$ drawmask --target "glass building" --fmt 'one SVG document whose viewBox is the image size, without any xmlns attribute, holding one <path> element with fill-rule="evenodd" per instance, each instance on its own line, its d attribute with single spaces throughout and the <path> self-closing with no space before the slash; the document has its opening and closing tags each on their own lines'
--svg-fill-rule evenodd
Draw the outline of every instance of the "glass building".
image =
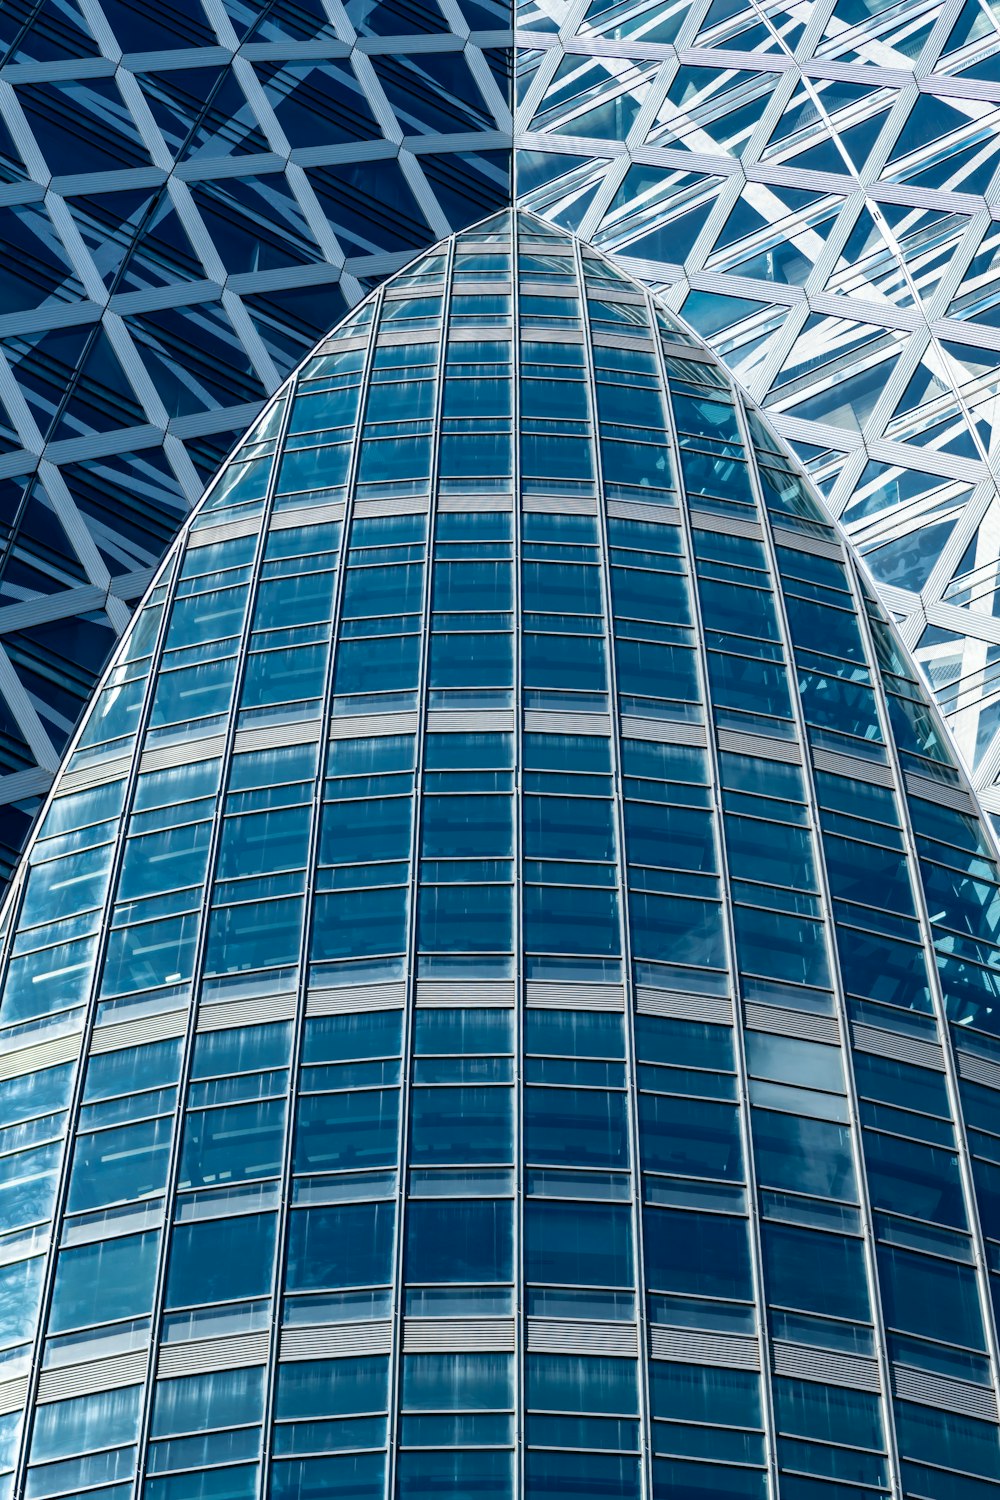
<svg viewBox="0 0 1000 1500">
<path fill-rule="evenodd" d="M 1000 1493 L 996 1301 L 1000 1274 L 1000 1028 L 997 864 L 973 794 L 899 639 L 791 454 L 709 351 L 596 250 L 530 215 L 505 212 L 439 244 L 361 303 L 297 370 L 223 469 L 151 586 L 68 757 L 5 912 L 0 1035 L 0 1469 L 3 1500 L 416 1500 L 417 1496 L 638 1500 L 996 1500 Z"/>
<path fill-rule="evenodd" d="M 1000 6 L 978 0 L 768 0 L 598 0 L 584 7 L 566 0 L 522 0 L 517 9 L 515 140 L 518 202 L 581 233 L 654 288 L 707 339 L 796 450 L 869 564 L 904 638 L 929 677 L 988 811 L 1000 812 L 1000 667 L 994 625 L 998 604 L 997 390 L 1000 386 L 998 231 L 1000 196 Z"/>
<path fill-rule="evenodd" d="M 0 13 L 0 880 L 6 880 L 86 703 L 163 554 L 229 449 L 312 345 L 377 282 L 434 241 L 513 201 L 594 242 L 699 329 L 791 443 L 867 560 L 905 642 L 929 677 L 988 813 L 1000 812 L 997 453 L 1000 10 L 983 0 L 342 0 L 4 0 Z"/>
<path fill-rule="evenodd" d="M 0 885 L 4 885 L 77 723 L 156 566 L 230 449 L 309 350 L 377 281 L 444 236 L 511 202 L 511 10 L 501 0 L 82 0 L 4 0 L 0 7 Z"/>
</svg>

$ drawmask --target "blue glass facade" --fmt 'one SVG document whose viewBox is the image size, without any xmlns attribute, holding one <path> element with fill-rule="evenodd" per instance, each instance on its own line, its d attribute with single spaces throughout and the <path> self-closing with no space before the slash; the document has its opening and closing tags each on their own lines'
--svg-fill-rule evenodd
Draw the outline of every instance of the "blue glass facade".
<svg viewBox="0 0 1000 1500">
<path fill-rule="evenodd" d="M 0 7 L 0 880 L 5 884 L 76 726 L 155 568 L 229 450 L 308 351 L 375 283 L 448 233 L 510 203 L 512 15 L 500 0 L 334 0 L 80 0 L 6 0 Z"/>
<path fill-rule="evenodd" d="M 1000 818 L 996 422 L 1000 346 L 996 338 L 1000 16 L 979 0 L 915 0 L 915 5 L 817 0 L 761 10 L 756 0 L 580 0 L 173 0 L 4 0 L 0 25 L 0 878 L 5 884 L 83 711 L 155 568 L 226 453 L 317 339 L 377 282 L 441 236 L 513 202 L 587 238 L 660 295 L 708 340 L 809 469 L 833 515 L 841 516 L 936 696 L 988 814 Z"/>
<path fill-rule="evenodd" d="M 1000 1494 L 995 1297 L 1000 1265 L 1000 1038 L 996 863 L 972 795 L 909 659 L 790 454 L 708 351 L 598 252 L 531 216 L 503 214 L 438 245 L 364 301 L 300 367 L 223 469 L 153 583 L 66 762 L 6 913 L 1 1021 L 0 1494 L 33 1500 L 294 1500 L 325 1496 L 601 1496 L 627 1500 L 987 1500 Z"/>
</svg>

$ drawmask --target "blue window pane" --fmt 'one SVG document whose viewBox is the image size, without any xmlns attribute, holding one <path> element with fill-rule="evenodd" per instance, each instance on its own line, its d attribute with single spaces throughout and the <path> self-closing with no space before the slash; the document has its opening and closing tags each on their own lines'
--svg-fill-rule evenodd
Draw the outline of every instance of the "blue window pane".
<svg viewBox="0 0 1000 1500">
<path fill-rule="evenodd" d="M 529 1355 L 526 1370 L 528 1407 L 563 1412 L 594 1412 L 629 1416 L 638 1414 L 637 1370 L 634 1360 L 564 1355 Z"/>
<path fill-rule="evenodd" d="M 775 1378 L 773 1385 L 776 1423 L 779 1431 L 825 1441 L 852 1444 L 859 1447 L 882 1449 L 883 1439 L 878 1396 L 812 1382 Z"/>
<path fill-rule="evenodd" d="M 971 1267 L 881 1246 L 878 1253 L 881 1286 L 887 1324 L 891 1327 L 975 1349 L 984 1349 L 984 1334 L 974 1272 Z"/>
<path fill-rule="evenodd" d="M 963 1229 L 968 1225 L 957 1156 L 942 1149 L 865 1131 L 865 1154 L 867 1173 L 873 1206 Z"/>
<path fill-rule="evenodd" d="M 404 1452 L 400 1454 L 397 1487 L 397 1493 L 401 1500 L 422 1500 L 444 1495 L 459 1497 L 488 1496 L 500 1500 L 513 1494 L 512 1458 L 510 1454 L 500 1451 L 454 1450 L 450 1452 Z"/>
<path fill-rule="evenodd" d="M 144 1500 L 253 1500 L 257 1493 L 258 1473 L 256 1466 L 243 1465 L 224 1469 L 209 1470 L 193 1475 L 188 1473 L 165 1479 L 147 1479 L 143 1488 Z M 118 1500 L 117 1492 L 111 1492 L 108 1500 Z"/>
<path fill-rule="evenodd" d="M 432 606 L 435 611 L 507 611 L 513 607 L 511 567 L 507 562 L 463 562 L 439 562 L 435 565 Z"/>
<path fill-rule="evenodd" d="M 653 1491 L 655 1500 L 698 1500 L 766 1500 L 768 1490 L 766 1472 L 761 1469 L 733 1468 L 710 1464 L 698 1464 L 658 1459 L 653 1465 Z"/>
<path fill-rule="evenodd" d="M 335 674 L 335 693 L 340 694 L 367 693 L 400 690 L 415 686 L 419 667 L 419 636 L 413 635 L 390 636 L 372 640 L 343 640 L 338 650 Z"/>
<path fill-rule="evenodd" d="M 233 974 L 249 970 L 297 963 L 299 955 L 304 904 L 300 898 L 250 902 L 245 905 L 216 909 L 210 916 L 205 968 L 208 974 Z"/>
<path fill-rule="evenodd" d="M 503 1163 L 513 1159 L 513 1098 L 511 1089 L 498 1087 L 415 1088 L 412 1099 L 411 1128 L 411 1155 L 414 1163 L 422 1165 L 470 1162 Z"/>
<path fill-rule="evenodd" d="M 63 1250 L 59 1258 L 49 1321 L 49 1332 L 54 1333 L 92 1323 L 102 1323 L 143 1314 L 151 1309 L 159 1238 L 156 1233 L 145 1233 Z"/>
<path fill-rule="evenodd" d="M 526 1090 L 524 1122 L 526 1160 L 536 1164 L 556 1164 L 609 1167 L 627 1167 L 629 1157 L 626 1106 L 626 1095 L 597 1089 L 581 1091 L 532 1087 Z"/>
<path fill-rule="evenodd" d="M 826 986 L 830 983 L 825 944 L 825 934 L 822 924 L 783 915 L 777 912 L 737 907 L 735 913 L 737 951 L 741 966 L 745 971 L 774 977 L 788 982 Z"/>
<path fill-rule="evenodd" d="M 932 1004 L 924 956 L 919 947 L 883 937 L 875 938 L 855 928 L 838 930 L 838 950 L 845 988 L 849 993 L 903 1008 L 930 1013 Z"/>
<path fill-rule="evenodd" d="M 528 1281 L 583 1286 L 631 1286 L 633 1282 L 631 1216 L 626 1206 L 528 1201 L 525 1206 L 524 1224 L 525 1244 L 525 1274 Z"/>
<path fill-rule="evenodd" d="M 647 1208 L 643 1216 L 647 1283 L 651 1288 L 704 1296 L 752 1299 L 747 1226 L 743 1219 Z"/>
<path fill-rule="evenodd" d="M 426 796 L 422 810 L 422 852 L 425 858 L 459 858 L 489 856 L 510 856 L 513 851 L 512 806 L 510 798 L 505 796 L 466 796 Z"/>
<path fill-rule="evenodd" d="M 84 1135 L 78 1140 L 72 1171 L 68 1204 L 71 1211 L 86 1209 L 141 1196 L 163 1188 L 166 1179 L 172 1124 L 167 1118 Z"/>
<path fill-rule="evenodd" d="M 228 710 L 231 697 L 236 663 L 234 657 L 226 660 L 188 667 L 165 673 L 161 676 L 154 701 L 150 723 L 153 729 L 179 723 L 189 723 L 198 719 L 223 714 Z"/>
<path fill-rule="evenodd" d="M 435 630 L 431 637 L 429 679 L 432 688 L 465 687 L 484 689 L 511 687 L 513 682 L 513 637 L 509 634 L 470 631 L 462 632 Z"/>
<path fill-rule="evenodd" d="M 130 1387 L 41 1405 L 36 1413 L 31 1451 L 32 1462 L 36 1463 L 66 1457 L 93 1449 L 133 1442 L 138 1434 L 141 1386 Z"/>
<path fill-rule="evenodd" d="M 166 984 L 175 984 L 190 977 L 194 962 L 198 923 L 195 915 L 159 920 L 112 932 L 109 937 L 101 992 L 110 996 Z"/>
<path fill-rule="evenodd" d="M 635 1019 L 637 1055 L 644 1061 L 664 1063 L 680 1067 L 709 1068 L 730 1072 L 734 1071 L 733 1036 L 730 1027 L 687 1021 L 678 1021 L 638 1014 Z"/>
<path fill-rule="evenodd" d="M 167 1306 L 174 1307 L 259 1295 L 270 1289 L 276 1225 L 273 1215 L 252 1215 L 243 1217 L 175 1226 L 172 1233 L 172 1245 L 167 1284 Z"/>
<path fill-rule="evenodd" d="M 418 1010 L 414 1018 L 414 1050 L 415 1054 L 506 1054 L 514 1051 L 514 1018 L 511 1012 L 489 1008 L 447 1009 Z"/>
<path fill-rule="evenodd" d="M 38 1303 L 44 1266 L 42 1258 L 38 1256 L 17 1262 L 0 1272 L 0 1335 L 5 1345 L 14 1346 L 30 1337 Z M 60 1291 L 60 1302 L 54 1309 L 52 1317 L 75 1322 L 80 1310 L 72 1304 L 72 1292 L 67 1294 Z M 73 1283 L 72 1268 L 67 1277 L 68 1284 Z"/>
<path fill-rule="evenodd" d="M 309 1018 L 306 1024 L 303 1048 L 303 1063 L 312 1064 L 355 1059 L 399 1056 L 402 1040 L 402 1015 L 400 1011 L 386 1010 L 347 1015 Z"/>
<path fill-rule="evenodd" d="M 390 1165 L 396 1160 L 399 1099 L 398 1091 L 393 1089 L 311 1095 L 301 1099 L 299 1106 L 294 1169 L 312 1171 Z"/>
<path fill-rule="evenodd" d="M 897 1417 L 901 1445 L 907 1456 L 916 1460 L 951 1468 L 969 1470 L 995 1481 L 1000 1480 L 1000 1439 L 995 1425 L 961 1414 L 929 1409 L 903 1401 L 897 1404 Z M 948 1484 L 947 1477 L 943 1477 L 944 1485 Z"/>
<path fill-rule="evenodd" d="M 711 815 L 696 810 L 628 801 L 625 805 L 626 839 L 629 860 L 637 864 L 706 871 L 714 871 L 717 867 Z"/>
<path fill-rule="evenodd" d="M 407 894 L 405 887 L 373 889 L 317 896 L 311 957 L 315 960 L 343 959 L 366 954 L 391 954 L 403 951 L 405 944 L 405 925 Z"/>
<path fill-rule="evenodd" d="M 792 715 L 790 696 L 784 667 L 776 663 L 711 651 L 709 655 L 709 673 L 712 699 L 717 706 L 753 713 L 765 712 L 771 717 L 791 719 Z"/>
<path fill-rule="evenodd" d="M 674 1421 L 707 1423 L 744 1428 L 756 1428 L 762 1426 L 760 1380 L 758 1374 L 729 1369 L 652 1361 L 649 1367 L 652 1411 L 654 1416 Z"/>
<path fill-rule="evenodd" d="M 411 1411 L 485 1410 L 492 1411 L 509 1409 L 513 1403 L 513 1357 L 499 1353 L 471 1353 L 467 1354 L 407 1354 L 403 1359 L 402 1408 Z"/>
<path fill-rule="evenodd" d="M 804 1309 L 838 1317 L 868 1320 L 869 1311 L 861 1242 L 839 1236 L 765 1223 L 763 1227 L 764 1264 L 769 1298 L 773 1304 Z"/>
<path fill-rule="evenodd" d="M 621 952 L 617 892 L 580 888 L 526 886 L 524 893 L 525 946 L 529 951 L 589 955 L 615 955 Z"/>
<path fill-rule="evenodd" d="M 623 1059 L 625 1055 L 624 1023 L 620 1015 L 568 1010 L 539 1010 L 527 1010 L 523 1019 L 526 1051 L 542 1055 L 610 1059 Z"/>
<path fill-rule="evenodd" d="M 534 1451 L 528 1453 L 526 1461 L 527 1493 L 532 1496 L 546 1496 L 553 1500 L 574 1500 L 581 1496 L 603 1497 L 607 1500 L 637 1500 L 641 1492 L 639 1463 L 636 1457 L 622 1455 Z"/>
<path fill-rule="evenodd" d="M 738 1111 L 730 1106 L 642 1093 L 639 1098 L 640 1144 L 643 1166 L 649 1170 L 731 1180 L 742 1180 L 743 1172 Z"/>
<path fill-rule="evenodd" d="M 393 1203 L 373 1203 L 334 1205 L 297 1210 L 290 1215 L 287 1284 L 293 1290 L 379 1285 L 390 1282 L 395 1212 Z"/>
<path fill-rule="evenodd" d="M 276 1462 L 273 1468 L 269 1500 L 327 1500 L 331 1494 L 343 1495 L 351 1500 L 380 1500 L 384 1492 L 385 1455 L 364 1453 L 347 1455 Z"/>
<path fill-rule="evenodd" d="M 151 1429 L 153 1437 L 171 1433 L 234 1425 L 259 1419 L 262 1413 L 264 1387 L 263 1368 L 227 1370 L 157 1382 Z"/>
<path fill-rule="evenodd" d="M 290 1023 L 274 1023 L 255 1026 L 244 1026 L 200 1034 L 196 1037 L 192 1065 L 192 1078 L 200 1079 L 281 1067 L 288 1063 L 292 1029 Z"/>
<path fill-rule="evenodd" d="M 725 967 L 726 959 L 721 906 L 710 902 L 655 895 L 633 891 L 630 900 L 634 952 L 640 956 L 674 963 L 714 968 Z"/>
<path fill-rule="evenodd" d="M 418 941 L 421 951 L 488 953 L 509 951 L 512 945 L 512 889 L 507 886 L 485 885 L 423 886 L 420 892 L 418 910 Z"/>
<path fill-rule="evenodd" d="M 512 1274 L 513 1237 L 513 1204 L 505 1200 L 476 1199 L 467 1201 L 414 1200 L 407 1207 L 404 1277 L 411 1283 L 482 1283 L 510 1281 Z"/>
<path fill-rule="evenodd" d="M 661 645 L 648 642 L 619 639 L 616 644 L 619 691 L 623 693 L 696 703 L 700 697 L 694 652 L 683 648 Z"/>
<path fill-rule="evenodd" d="M 334 1416 L 385 1410 L 388 1402 L 389 1362 L 386 1356 L 336 1360 L 295 1361 L 282 1364 L 279 1369 L 275 1414 L 277 1419 Z"/>
<path fill-rule="evenodd" d="M 754 1151 L 759 1182 L 763 1185 L 811 1194 L 824 1198 L 853 1202 L 857 1199 L 849 1128 L 824 1120 L 817 1120 L 755 1108 L 753 1112 Z"/>
<path fill-rule="evenodd" d="M 409 830 L 412 814 L 412 804 L 406 796 L 386 796 L 378 801 L 370 798 L 355 802 L 329 802 L 322 812 L 322 829 L 319 844 L 319 861 L 323 864 L 358 864 L 379 859 L 409 859 Z"/>
<path fill-rule="evenodd" d="M 529 858 L 611 860 L 615 855 L 614 812 L 611 801 L 591 799 L 528 796 L 524 804 L 524 827 L 525 853 Z"/>
<path fill-rule="evenodd" d="M 587 625 L 588 635 L 538 634 L 525 630 L 522 640 L 522 667 L 524 684 L 527 689 L 555 689 L 586 694 L 601 694 L 607 690 L 606 656 L 603 640 L 593 632 L 595 627 Z"/>
</svg>

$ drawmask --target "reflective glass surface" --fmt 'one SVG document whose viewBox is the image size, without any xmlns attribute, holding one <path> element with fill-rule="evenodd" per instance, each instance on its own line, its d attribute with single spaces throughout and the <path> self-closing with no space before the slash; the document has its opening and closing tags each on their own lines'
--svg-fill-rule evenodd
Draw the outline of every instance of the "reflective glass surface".
<svg viewBox="0 0 1000 1500">
<path fill-rule="evenodd" d="M 1000 816 L 996 454 L 999 24 L 996 6 L 977 0 L 919 0 L 918 5 L 801 0 L 795 5 L 689 0 L 405 0 L 180 0 L 165 9 L 150 0 L 8 0 L 0 11 L 0 454 L 0 879 L 7 879 L 81 713 L 155 566 L 226 452 L 313 341 L 376 282 L 438 236 L 514 200 L 608 251 L 705 336 L 793 446 L 860 551 L 935 693 L 990 815 Z M 559 274 L 537 261 L 521 315 L 559 316 Z M 467 288 L 466 318 L 489 289 L 488 271 Z"/>
<path fill-rule="evenodd" d="M 757 1500 L 987 1500 L 1000 1492 L 995 1296 L 1000 1267 L 1000 877 L 979 811 L 910 658 L 795 459 L 710 352 L 599 252 L 532 215 L 505 212 L 437 245 L 366 299 L 298 367 L 217 477 L 156 576 L 96 695 L 4 912 L 0 1009 L 0 1495 L 3 1499 L 300 1500 L 319 1496 L 753 1497 Z"/>
<path fill-rule="evenodd" d="M 1000 373 L 997 205 L 1000 201 L 1000 10 L 987 0 L 863 0 L 590 0 L 516 0 L 515 180 L 518 203 L 591 241 L 651 287 L 703 335 L 795 449 L 862 555 L 940 703 L 990 814 L 1000 814 L 998 653 L 992 623 L 998 612 L 997 390 Z"/>
<path fill-rule="evenodd" d="M 5 0 L 0 10 L 0 885 L 5 885 L 69 740 L 155 568 L 216 470 L 270 397 L 315 344 L 374 284 L 438 239 L 511 201 L 511 9 L 499 0 L 232 0 Z"/>
</svg>

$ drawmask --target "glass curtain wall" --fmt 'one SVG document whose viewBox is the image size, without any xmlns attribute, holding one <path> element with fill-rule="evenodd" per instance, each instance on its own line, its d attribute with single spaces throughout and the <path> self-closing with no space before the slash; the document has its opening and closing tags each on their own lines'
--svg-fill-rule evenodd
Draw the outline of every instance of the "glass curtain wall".
<svg viewBox="0 0 1000 1500">
<path fill-rule="evenodd" d="M 997 868 L 972 795 L 896 636 L 789 454 L 704 348 L 590 247 L 526 215 L 504 214 L 438 246 L 362 304 L 303 364 L 224 468 L 154 583 L 69 757 L 7 914 L 0 1016 L 2 1456 L 4 1500 L 295 1500 L 544 1495 L 549 1500 L 989 1500 L 1000 1495 L 995 1297 L 1000 1266 L 1000 1051 Z"/>
</svg>

